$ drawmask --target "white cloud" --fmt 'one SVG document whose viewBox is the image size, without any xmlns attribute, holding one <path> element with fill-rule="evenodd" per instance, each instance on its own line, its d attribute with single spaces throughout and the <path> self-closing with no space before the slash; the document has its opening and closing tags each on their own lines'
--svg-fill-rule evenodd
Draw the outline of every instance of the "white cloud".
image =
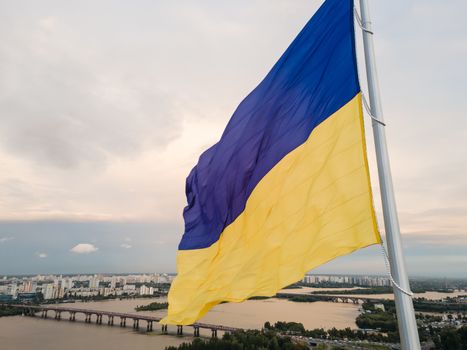
<svg viewBox="0 0 467 350">
<path fill-rule="evenodd" d="M 125 243 L 123 243 L 119 246 L 126 249 L 128 249 L 132 248 L 132 245 Z"/>
<path fill-rule="evenodd" d="M 43 259 L 48 257 L 48 254 L 46 253 L 36 253 L 36 254 L 39 258 Z"/>
<path fill-rule="evenodd" d="M 41 19 L 38 22 L 40 28 L 45 30 L 47 31 L 51 31 L 55 29 L 57 25 L 57 19 L 54 17 L 49 16 Z"/>
<path fill-rule="evenodd" d="M 0 244 L 2 244 L 6 242 L 15 239 L 12 237 L 0 237 Z"/>
<path fill-rule="evenodd" d="M 95 252 L 99 249 L 98 248 L 92 244 L 84 243 L 80 243 L 70 249 L 71 252 L 79 254 L 87 254 Z"/>
</svg>

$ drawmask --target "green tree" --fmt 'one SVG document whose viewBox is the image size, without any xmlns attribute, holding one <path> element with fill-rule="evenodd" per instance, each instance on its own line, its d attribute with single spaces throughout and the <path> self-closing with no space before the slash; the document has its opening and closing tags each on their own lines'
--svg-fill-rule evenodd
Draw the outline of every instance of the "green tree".
<svg viewBox="0 0 467 350">
<path fill-rule="evenodd" d="M 463 350 L 467 350 L 467 326 L 464 326 L 458 330 L 459 338 L 460 336 L 461 348 Z"/>
<path fill-rule="evenodd" d="M 460 336 L 456 330 L 456 329 L 449 327 L 450 328 L 445 328 L 441 331 L 440 336 L 440 348 L 444 350 L 461 350 L 461 340 Z"/>
<path fill-rule="evenodd" d="M 276 337 L 273 337 L 269 345 L 269 350 L 280 350 L 279 342 L 278 341 Z"/>
</svg>

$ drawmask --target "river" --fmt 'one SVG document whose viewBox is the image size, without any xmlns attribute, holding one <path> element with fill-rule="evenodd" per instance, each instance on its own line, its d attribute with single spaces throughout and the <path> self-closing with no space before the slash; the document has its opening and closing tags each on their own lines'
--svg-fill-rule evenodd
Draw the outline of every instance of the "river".
<svg viewBox="0 0 467 350">
<path fill-rule="evenodd" d="M 191 327 L 186 328 L 184 338 L 171 335 L 159 335 L 160 327 L 155 325 L 156 332 L 144 333 L 145 323 L 140 324 L 141 332 L 133 331 L 131 322 L 127 323 L 127 328 L 122 328 L 117 325 L 111 327 L 107 325 L 105 316 L 102 325 L 86 324 L 77 316 L 77 322 L 69 322 L 65 313 L 61 321 L 57 321 L 52 318 L 45 319 L 21 316 L 7 317 L 0 318 L 0 350 L 24 350 L 28 349 L 43 350 L 77 350 L 88 349 L 137 350 L 150 349 L 161 350 L 170 345 L 176 345 L 192 339 L 190 335 L 192 331 Z M 355 319 L 359 312 L 359 306 L 352 304 L 319 302 L 311 303 L 297 303 L 275 298 L 263 300 L 250 300 L 243 303 L 228 303 L 217 305 L 201 320 L 204 322 L 246 328 L 261 328 L 266 321 L 274 322 L 279 321 L 294 321 L 303 323 L 306 328 L 343 328 L 347 327 L 356 328 Z M 138 305 L 144 305 L 154 301 L 161 301 L 165 299 L 131 299 L 127 300 L 112 300 L 108 301 L 66 304 L 70 307 L 118 311 L 122 312 L 135 313 L 134 308 Z M 166 310 L 159 310 L 154 312 L 143 312 L 153 315 L 163 315 Z M 169 333 L 175 333 L 174 329 L 169 328 Z M 206 331 L 200 335 L 210 336 Z"/>
<path fill-rule="evenodd" d="M 77 315 L 77 322 L 68 322 L 66 313 L 61 321 L 57 321 L 52 318 L 45 320 L 38 317 L 34 318 L 20 316 L 0 318 L 0 350 L 24 350 L 28 349 L 43 350 L 79 350 L 86 349 L 139 350 L 148 349 L 163 350 L 167 346 L 180 344 L 186 341 L 191 341 L 191 327 L 185 328 L 185 337 L 179 337 L 172 335 L 161 335 L 159 326 L 155 324 L 155 331 L 150 333 L 144 332 L 145 322 L 141 322 L 141 331 L 134 331 L 130 321 L 125 329 L 116 325 L 112 327 L 107 326 L 105 317 L 103 324 L 98 326 L 82 323 L 82 317 Z M 279 321 L 292 321 L 304 323 L 305 328 L 356 328 L 355 319 L 359 313 L 359 306 L 353 304 L 320 302 L 308 303 L 297 303 L 282 299 L 274 299 L 250 300 L 243 303 L 228 303 L 217 305 L 200 321 L 236 327 L 260 329 L 266 321 L 274 322 Z M 139 305 L 144 305 L 154 301 L 166 301 L 162 298 L 144 299 L 112 300 L 107 301 L 67 304 L 71 307 L 134 313 L 134 308 Z M 455 296 L 466 292 L 445 293 L 431 292 L 416 294 L 416 297 L 424 297 L 428 299 L 439 299 L 449 296 Z M 283 290 L 288 293 L 307 294 L 313 291 L 322 291 L 321 287 Z M 361 297 L 382 298 L 393 299 L 393 294 L 381 294 L 377 295 L 361 295 Z M 167 310 L 159 310 L 154 312 L 143 312 L 152 315 L 163 316 Z M 200 335 L 209 336 L 209 331 L 202 331 Z M 175 334 L 175 329 L 169 327 L 169 333 Z M 329 294 L 340 289 L 331 289 Z M 356 298 L 360 295 L 348 295 Z"/>
</svg>

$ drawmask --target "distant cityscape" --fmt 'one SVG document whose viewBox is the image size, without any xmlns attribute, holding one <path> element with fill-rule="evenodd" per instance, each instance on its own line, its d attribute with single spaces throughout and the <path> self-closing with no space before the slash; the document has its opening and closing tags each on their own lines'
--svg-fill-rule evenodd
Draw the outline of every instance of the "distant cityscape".
<svg viewBox="0 0 467 350">
<path fill-rule="evenodd" d="M 86 275 L 40 275 L 24 277 L 16 276 L 3 276 L 0 280 L 0 301 L 7 301 L 12 300 L 27 301 L 33 299 L 41 299 L 46 301 L 50 300 L 101 297 L 128 297 L 151 296 L 165 294 L 174 276 L 164 273 L 155 273 L 153 274 L 111 275 L 100 274 Z"/>
<path fill-rule="evenodd" d="M 164 273 L 145 273 L 141 274 L 107 274 L 47 275 L 23 276 L 0 276 L 0 302 L 16 300 L 22 301 L 39 300 L 47 301 L 67 299 L 85 299 L 131 297 L 145 297 L 166 295 L 175 276 L 174 274 Z M 305 276 L 299 283 L 304 285 L 323 286 L 334 286 L 349 287 L 353 286 L 366 287 L 391 287 L 391 280 L 386 276 L 356 275 L 315 275 L 310 274 Z M 431 284 L 436 283 L 436 288 L 447 287 L 446 282 L 433 280 Z M 457 284 L 452 286 L 457 289 L 462 286 Z"/>
<path fill-rule="evenodd" d="M 382 276 L 378 276 L 338 275 L 307 275 L 302 279 L 302 283 L 317 284 L 328 282 L 339 284 L 349 284 L 361 286 L 375 287 L 378 286 L 390 286 L 391 282 L 389 278 Z"/>
<path fill-rule="evenodd" d="M 117 274 L 113 275 L 107 274 L 50 275 L 20 276 L 6 276 L 0 277 L 0 301 L 8 301 L 12 300 L 27 301 L 33 299 L 40 299 L 44 301 L 66 299 L 83 299 L 97 297 L 140 297 L 160 295 L 166 294 L 175 275 L 166 273 L 154 273 L 152 274 Z M 391 286 L 389 278 L 382 276 L 323 275 L 306 275 L 301 282 L 305 284 L 324 284 L 329 283 L 347 285 L 355 285 L 372 287 L 379 286 Z"/>
</svg>

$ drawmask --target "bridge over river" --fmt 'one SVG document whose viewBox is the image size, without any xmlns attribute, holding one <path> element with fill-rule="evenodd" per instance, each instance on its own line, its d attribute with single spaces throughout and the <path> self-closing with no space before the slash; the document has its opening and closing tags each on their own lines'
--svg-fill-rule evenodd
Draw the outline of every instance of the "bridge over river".
<svg viewBox="0 0 467 350">
<path fill-rule="evenodd" d="M 127 327 L 127 321 L 133 321 L 133 329 L 140 329 L 140 321 L 145 322 L 147 332 L 153 331 L 154 323 L 158 324 L 162 317 L 157 317 L 148 315 L 117 312 L 77 308 L 73 308 L 64 306 L 44 305 L 12 304 L 0 304 L 2 306 L 7 306 L 17 308 L 22 310 L 23 315 L 30 316 L 35 316 L 40 315 L 41 318 L 47 318 L 50 316 L 57 320 L 61 320 L 63 315 L 68 316 L 69 321 L 73 322 L 76 321 L 76 315 L 80 314 L 84 315 L 84 322 L 89 324 L 94 323 L 98 325 L 102 324 L 104 319 L 109 326 L 117 324 L 121 327 Z M 211 330 L 212 338 L 217 338 L 217 331 L 230 332 L 243 329 L 232 327 L 198 322 L 187 327 L 193 328 L 193 334 L 196 338 L 200 336 L 200 329 L 206 329 Z M 177 325 L 177 335 L 183 335 L 184 329 L 182 325 Z M 168 329 L 167 325 L 161 325 L 161 330 L 163 334 L 168 334 Z"/>
</svg>

